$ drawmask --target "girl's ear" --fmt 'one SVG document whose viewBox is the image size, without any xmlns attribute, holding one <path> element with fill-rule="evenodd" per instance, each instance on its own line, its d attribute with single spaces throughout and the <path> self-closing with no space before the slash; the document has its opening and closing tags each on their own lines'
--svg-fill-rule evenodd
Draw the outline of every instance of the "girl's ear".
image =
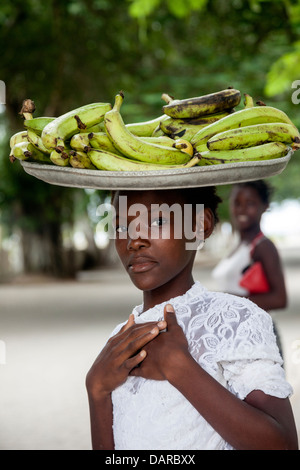
<svg viewBox="0 0 300 470">
<path fill-rule="evenodd" d="M 210 208 L 205 208 L 204 211 L 199 211 L 196 215 L 196 238 L 199 240 L 203 241 L 208 238 L 212 233 L 214 229 L 214 217 L 212 212 Z"/>
</svg>

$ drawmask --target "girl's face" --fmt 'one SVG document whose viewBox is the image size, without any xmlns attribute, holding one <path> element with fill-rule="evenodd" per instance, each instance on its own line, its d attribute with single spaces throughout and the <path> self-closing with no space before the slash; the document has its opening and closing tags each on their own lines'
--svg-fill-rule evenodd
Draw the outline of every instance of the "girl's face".
<svg viewBox="0 0 300 470">
<path fill-rule="evenodd" d="M 119 256 L 134 285 L 144 291 L 153 291 L 163 286 L 168 287 L 168 292 L 172 294 L 176 283 L 177 287 L 181 282 L 184 286 L 190 278 L 195 254 L 195 250 L 186 250 L 186 239 L 184 235 L 177 238 L 174 213 L 166 209 L 174 204 L 179 204 L 178 191 L 166 191 L 136 191 L 120 192 L 115 196 L 114 205 L 116 212 L 115 228 L 116 232 L 115 244 Z M 166 210 L 162 209 L 164 203 Z M 184 200 L 179 205 L 183 206 Z M 160 210 L 154 208 L 160 206 Z"/>
<path fill-rule="evenodd" d="M 231 197 L 230 205 L 231 213 L 233 217 L 235 226 L 239 231 L 243 231 L 259 226 L 262 214 L 264 213 L 268 206 L 264 203 L 262 201 L 256 189 L 249 186 L 238 188 L 234 188 Z"/>
</svg>

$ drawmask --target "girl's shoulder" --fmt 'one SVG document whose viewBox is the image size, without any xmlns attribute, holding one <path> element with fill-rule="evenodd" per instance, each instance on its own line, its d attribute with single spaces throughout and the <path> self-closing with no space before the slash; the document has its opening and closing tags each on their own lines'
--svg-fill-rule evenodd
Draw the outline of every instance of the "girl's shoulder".
<svg viewBox="0 0 300 470">
<path fill-rule="evenodd" d="M 275 245 L 271 239 L 266 236 L 262 234 L 261 235 L 261 236 L 256 239 L 255 238 L 251 244 L 251 254 L 255 259 L 255 255 L 260 254 L 258 255 L 263 255 L 265 254 L 269 256 L 275 254 L 273 253 L 277 253 L 277 249 Z"/>
<path fill-rule="evenodd" d="M 231 327 L 238 327 L 242 324 L 247 324 L 250 328 L 250 324 L 254 329 L 259 324 L 264 324 L 267 329 L 272 328 L 272 320 L 270 315 L 266 311 L 262 309 L 249 299 L 232 294 L 207 290 L 205 303 L 208 316 L 212 315 L 220 317 L 220 322 L 224 324 L 230 324 Z"/>
<path fill-rule="evenodd" d="M 275 338 L 272 317 L 249 299 L 226 293 L 206 290 L 202 294 L 202 300 L 200 299 L 194 304 L 189 306 L 191 314 L 189 318 L 182 317 L 182 325 L 185 329 L 186 334 L 197 354 L 202 354 L 201 358 L 206 362 L 206 357 L 211 358 L 212 363 L 226 361 L 238 361 L 243 360 L 250 361 L 263 358 L 278 362 L 281 361 Z"/>
</svg>

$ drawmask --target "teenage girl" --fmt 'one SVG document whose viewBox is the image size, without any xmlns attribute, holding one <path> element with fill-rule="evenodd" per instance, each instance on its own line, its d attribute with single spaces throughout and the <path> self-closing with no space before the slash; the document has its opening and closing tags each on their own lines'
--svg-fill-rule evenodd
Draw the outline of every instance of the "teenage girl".
<svg viewBox="0 0 300 470">
<path fill-rule="evenodd" d="M 187 238 L 184 231 L 182 237 L 175 236 L 175 219 L 173 213 L 165 209 L 179 203 L 184 214 L 185 205 L 193 204 L 192 221 L 195 238 L 209 238 L 215 225 L 218 200 L 213 187 L 189 190 L 133 191 L 115 193 L 113 200 L 115 211 L 116 249 L 123 264 L 134 285 L 143 292 L 143 303 L 134 308 L 127 321 L 117 327 L 88 372 L 86 382 L 89 398 L 92 440 L 94 449 L 269 449 L 297 449 L 297 436 L 289 398 L 292 391 L 290 385 L 286 382 L 274 336 L 271 317 L 250 300 L 219 292 L 210 292 L 193 278 L 192 272 L 196 249 L 187 249 Z M 130 208 L 139 203 L 147 215 L 147 223 L 139 223 L 139 234 L 135 237 L 131 229 L 138 217 Z M 205 205 L 201 217 L 195 207 L 197 203 Z M 125 196 L 127 204 L 120 204 L 120 199 Z M 164 210 L 156 209 L 164 203 Z M 200 219 L 205 223 L 197 224 Z"/>
</svg>

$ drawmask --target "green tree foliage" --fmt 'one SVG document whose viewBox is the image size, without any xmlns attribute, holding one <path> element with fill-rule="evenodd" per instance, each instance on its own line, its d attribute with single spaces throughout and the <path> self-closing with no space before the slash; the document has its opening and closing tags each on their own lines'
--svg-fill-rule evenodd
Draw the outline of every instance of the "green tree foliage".
<svg viewBox="0 0 300 470">
<path fill-rule="evenodd" d="M 89 198 L 84 191 L 57 187 L 45 184 L 25 174 L 17 161 L 13 166 L 8 159 L 8 139 L 11 134 L 22 128 L 22 119 L 19 112 L 23 99 L 30 98 L 36 102 L 36 115 L 56 116 L 78 106 L 95 101 L 113 101 L 116 93 L 122 89 L 126 95 L 122 111 L 126 123 L 160 116 L 162 105 L 161 95 L 164 91 L 178 98 L 195 96 L 225 88 L 230 85 L 283 110 L 300 126 L 299 107 L 292 102 L 291 82 L 299 78 L 299 3 L 291 0 L 232 0 L 227 2 L 221 0 L 96 0 L 16 0 L 0 2 L 0 43 L 1 47 L 0 78 L 6 85 L 6 105 L 1 117 L 3 134 L 0 163 L 0 207 L 3 225 L 17 227 L 28 233 L 50 238 L 59 249 L 51 251 L 59 254 L 61 250 L 61 228 L 64 223 L 72 224 L 78 206 L 85 208 Z M 277 197 L 298 197 L 297 177 L 299 166 L 297 154 L 289 165 L 289 170 L 276 179 Z M 57 272 L 61 270 L 58 256 L 54 270 L 50 255 L 45 268 Z"/>
</svg>

